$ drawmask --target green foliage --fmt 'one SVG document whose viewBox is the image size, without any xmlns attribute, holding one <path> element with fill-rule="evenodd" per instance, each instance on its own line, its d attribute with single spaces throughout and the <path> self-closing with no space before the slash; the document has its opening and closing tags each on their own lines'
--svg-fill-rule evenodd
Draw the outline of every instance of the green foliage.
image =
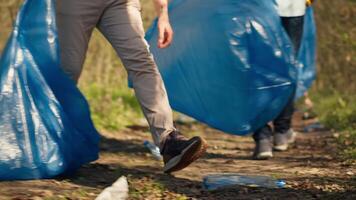
<svg viewBox="0 0 356 200">
<path fill-rule="evenodd" d="M 356 129 L 356 95 L 343 95 L 339 93 L 335 92 L 329 93 L 320 93 L 312 98 L 316 101 L 315 109 L 318 114 L 320 119 L 326 126 L 335 130 L 339 130 Z"/>
<path fill-rule="evenodd" d="M 340 155 L 341 155 L 343 159 L 348 160 L 356 160 L 356 129 L 350 129 L 346 131 L 338 138 L 339 148 Z"/>
<path fill-rule="evenodd" d="M 341 94 L 337 92 L 314 92 L 313 99 L 315 103 L 315 111 L 317 112 L 321 122 L 330 128 L 341 133 L 337 140 L 339 147 L 339 152 L 342 158 L 348 160 L 356 160 L 356 94 Z"/>
</svg>

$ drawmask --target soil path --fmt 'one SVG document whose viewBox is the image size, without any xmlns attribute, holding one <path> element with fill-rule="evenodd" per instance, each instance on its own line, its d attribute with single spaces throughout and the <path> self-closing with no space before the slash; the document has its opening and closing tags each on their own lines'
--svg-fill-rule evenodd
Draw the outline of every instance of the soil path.
<svg viewBox="0 0 356 200">
<path fill-rule="evenodd" d="M 192 124 L 188 125 L 180 125 L 180 129 L 189 136 L 198 135 L 204 136 L 209 141 L 209 147 L 207 155 L 188 168 L 171 176 L 166 175 L 161 172 L 162 164 L 158 161 L 154 160 L 143 146 L 143 140 L 149 140 L 150 136 L 145 127 L 131 127 L 126 130 L 116 133 L 105 133 L 101 146 L 101 158 L 96 162 L 85 166 L 74 176 L 49 180 L 4 182 L 0 182 L 0 199 L 22 200 L 53 199 L 94 199 L 103 189 L 111 184 L 122 175 L 127 176 L 130 184 L 130 199 L 262 199 L 356 199 L 356 173 L 355 166 L 340 161 L 335 158 L 336 149 L 335 140 L 332 133 L 326 131 L 322 132 L 300 133 L 296 142 L 288 152 L 276 153 L 274 159 L 263 161 L 251 160 L 251 155 L 254 145 L 250 137 L 241 137 L 224 134 L 199 124 Z M 224 172 L 256 175 L 265 175 L 287 180 L 288 188 L 284 189 L 275 189 L 253 188 L 238 186 L 212 192 L 205 191 L 202 187 L 202 179 L 205 175 Z M 303 126 L 311 122 L 304 122 L 295 120 L 295 130 L 301 131 Z"/>
</svg>

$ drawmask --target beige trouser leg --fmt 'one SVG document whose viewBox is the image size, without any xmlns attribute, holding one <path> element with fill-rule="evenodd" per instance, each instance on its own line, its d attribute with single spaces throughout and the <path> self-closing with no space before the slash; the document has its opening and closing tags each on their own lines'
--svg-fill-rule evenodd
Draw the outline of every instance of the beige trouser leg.
<svg viewBox="0 0 356 200">
<path fill-rule="evenodd" d="M 154 141 L 158 146 L 163 141 L 168 134 L 175 130 L 172 117 L 172 111 L 168 102 L 167 94 L 162 79 L 144 38 L 144 33 L 140 11 L 140 5 L 139 0 L 57 0 L 57 18 L 62 60 L 62 67 L 73 79 L 77 81 L 80 75 L 90 37 L 93 30 L 96 26 L 110 42 L 122 60 L 124 65 L 133 84 L 134 89 L 145 116 L 148 121 Z"/>
</svg>

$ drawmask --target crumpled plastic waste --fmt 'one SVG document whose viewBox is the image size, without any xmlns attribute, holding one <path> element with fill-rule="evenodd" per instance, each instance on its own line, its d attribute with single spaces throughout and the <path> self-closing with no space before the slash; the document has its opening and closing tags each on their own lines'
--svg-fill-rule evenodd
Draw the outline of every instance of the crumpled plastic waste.
<svg viewBox="0 0 356 200">
<path fill-rule="evenodd" d="M 128 199 L 129 195 L 129 187 L 128 182 L 126 177 L 122 176 L 111 186 L 104 189 L 95 200 L 124 200 Z"/>
</svg>

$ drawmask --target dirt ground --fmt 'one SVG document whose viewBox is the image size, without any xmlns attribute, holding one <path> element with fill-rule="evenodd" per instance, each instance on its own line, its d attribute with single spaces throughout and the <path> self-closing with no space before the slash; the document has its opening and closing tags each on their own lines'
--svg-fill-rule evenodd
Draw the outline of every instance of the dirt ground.
<svg viewBox="0 0 356 200">
<path fill-rule="evenodd" d="M 116 133 L 104 133 L 101 148 L 101 156 L 97 162 L 84 166 L 78 173 L 71 177 L 62 177 L 50 180 L 0 182 L 0 199 L 22 200 L 57 199 L 78 200 L 94 199 L 106 187 L 110 185 L 121 176 L 125 176 L 129 179 L 130 191 L 130 199 L 263 199 L 343 199 L 356 199 L 356 169 L 354 164 L 340 161 L 336 157 L 335 135 L 328 131 L 305 133 L 299 133 L 297 141 L 288 152 L 276 153 L 273 159 L 262 161 L 251 160 L 251 155 L 254 145 L 251 138 L 228 135 L 199 124 L 179 125 L 180 130 L 189 136 L 198 135 L 204 136 L 209 143 L 208 153 L 202 158 L 188 168 L 171 176 L 162 173 L 162 164 L 151 156 L 142 144 L 144 140 L 151 139 L 146 127 L 135 126 Z M 237 173 L 245 175 L 265 175 L 286 180 L 288 188 L 282 189 L 271 189 L 236 186 L 211 192 L 202 189 L 202 178 L 207 175 L 217 173 Z M 310 122 L 295 120 L 295 130 L 301 132 L 303 127 Z"/>
</svg>

